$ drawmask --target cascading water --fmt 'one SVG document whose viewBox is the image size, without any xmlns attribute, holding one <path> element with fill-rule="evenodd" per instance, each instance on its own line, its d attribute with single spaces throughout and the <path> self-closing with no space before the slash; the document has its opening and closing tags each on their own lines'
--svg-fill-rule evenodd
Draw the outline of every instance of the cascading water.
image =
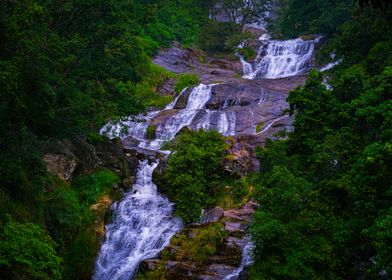
<svg viewBox="0 0 392 280">
<path fill-rule="evenodd" d="M 258 39 L 262 42 L 262 46 L 259 48 L 257 57 L 256 57 L 254 69 L 250 74 L 248 70 L 244 71 L 244 78 L 248 79 L 265 78 L 273 79 L 298 75 L 306 73 L 310 68 L 315 46 L 318 39 L 314 40 L 304 40 L 300 38 L 292 40 L 280 41 L 269 39 L 268 35 L 264 35 Z M 250 66 L 245 66 L 247 62 L 244 60 L 243 65 L 244 70 Z"/>
<path fill-rule="evenodd" d="M 172 216 L 173 204 L 166 198 L 160 195 L 157 191 L 157 187 L 152 181 L 152 174 L 158 163 L 149 164 L 147 160 L 140 162 L 135 185 L 130 192 L 125 195 L 123 200 L 114 204 L 112 208 L 114 213 L 114 222 L 106 226 L 106 238 L 104 243 L 101 248 L 96 264 L 93 279 L 96 280 L 128 280 L 133 277 L 141 261 L 154 257 L 166 246 L 168 245 L 172 236 L 181 229 L 181 220 Z"/>
<path fill-rule="evenodd" d="M 101 131 L 102 134 L 106 134 L 110 137 L 124 137 L 131 136 L 140 141 L 139 147 L 147 149 L 158 150 L 164 142 L 173 139 L 181 129 L 192 124 L 198 129 L 202 128 L 208 130 L 216 130 L 224 135 L 234 135 L 235 131 L 235 124 L 236 118 L 234 112 L 227 112 L 211 110 L 206 109 L 206 104 L 211 98 L 213 85 L 207 85 L 201 84 L 193 88 L 189 95 L 186 107 L 177 111 L 164 122 L 158 125 L 156 132 L 155 139 L 151 141 L 146 136 L 146 130 L 153 120 L 161 111 L 150 112 L 145 116 L 139 116 L 131 118 L 119 123 L 108 123 Z M 162 111 L 172 110 L 180 96 L 185 94 L 185 89 L 172 103 L 165 107 Z M 204 116 L 199 119 L 193 123 L 196 116 Z"/>
<path fill-rule="evenodd" d="M 224 112 L 208 110 L 205 110 L 204 116 L 197 122 L 196 129 L 213 130 L 217 131 L 223 135 L 227 136 L 235 134 L 235 129 L 236 117 L 234 112 Z"/>
<path fill-rule="evenodd" d="M 158 163 L 142 161 L 139 166 L 136 181 L 131 191 L 125 194 L 123 200 L 113 205 L 114 221 L 106 227 L 106 238 L 97 259 L 93 280 L 129 280 L 134 276 L 141 261 L 154 257 L 169 243 L 172 236 L 181 229 L 181 221 L 172 216 L 173 205 L 169 200 L 158 193 L 157 188 L 152 181 L 152 174 Z M 240 126 L 243 121 L 238 113 L 244 111 L 238 110 L 242 105 L 236 98 L 220 97 L 214 98 L 222 98 L 221 103 L 216 110 L 207 109 L 207 104 L 212 96 L 213 85 L 200 84 L 191 90 L 185 90 L 170 104 L 161 111 L 148 112 L 148 114 L 131 117 L 119 123 L 109 123 L 100 132 L 111 137 L 130 137 L 139 141 L 139 147 L 152 150 L 159 150 L 164 142 L 172 139 L 185 127 L 196 129 L 216 130 L 226 136 L 242 132 Z M 266 36 L 261 36 L 262 46 L 259 50 L 254 67 L 241 57 L 244 67 L 245 78 L 251 79 L 260 78 L 277 78 L 302 74 L 308 71 L 313 55 L 314 46 L 316 41 L 304 41 L 300 39 L 285 41 L 272 41 Z M 224 279 L 228 280 L 237 279 L 244 268 L 252 262 L 251 254 L 252 244 L 248 243 L 244 248 L 241 265 L 231 274 Z M 253 134 L 262 134 L 271 128 L 274 124 L 288 116 L 281 116 L 267 123 L 263 130 L 257 133 L 255 126 Z M 155 126 L 155 140 L 148 139 L 147 130 L 149 126 Z M 179 98 L 185 98 L 189 94 L 186 105 L 177 104 Z"/>
<path fill-rule="evenodd" d="M 240 62 L 241 62 L 243 69 L 243 75 L 246 76 L 251 75 L 249 74 L 253 73 L 253 68 L 251 64 L 245 60 L 244 56 L 239 52 L 241 51 L 237 51 L 236 55 L 240 58 Z M 245 46 L 246 41 L 243 41 L 239 44 L 238 49 L 240 50 L 244 48 Z"/>
<path fill-rule="evenodd" d="M 154 111 L 148 113 L 145 115 L 140 114 L 136 116 L 131 116 L 119 122 L 110 122 L 107 124 L 100 130 L 100 134 L 106 135 L 111 138 L 130 135 L 136 139 L 143 141 L 146 137 L 147 128 L 152 118 L 156 116 L 160 111 Z M 169 110 L 173 108 L 176 103 L 178 99 L 185 90 L 183 90 L 171 103 L 166 106 L 163 110 Z"/>
<path fill-rule="evenodd" d="M 145 143 L 140 146 L 144 148 L 149 148 L 156 149 L 162 145 L 166 141 L 173 139 L 182 128 L 191 124 L 192 121 L 196 115 L 200 110 L 204 109 L 206 104 L 211 97 L 211 91 L 213 85 L 208 85 L 200 84 L 193 89 L 189 95 L 187 105 L 185 109 L 180 110 L 163 124 L 157 127 L 156 135 L 156 139 L 150 143 L 143 142 Z"/>
<path fill-rule="evenodd" d="M 254 245 L 252 242 L 248 242 L 243 248 L 242 257 L 241 263 L 239 267 L 229 275 L 228 275 L 222 280 L 238 280 L 242 271 L 253 263 L 252 252 L 255 246 Z"/>
<path fill-rule="evenodd" d="M 156 256 L 164 247 L 168 245 L 172 236 L 181 229 L 181 220 L 172 216 L 173 205 L 169 200 L 158 193 L 156 185 L 152 181 L 152 174 L 158 163 L 149 164 L 147 160 L 140 162 L 135 184 L 130 192 L 126 193 L 122 201 L 114 204 L 112 208 L 114 213 L 114 222 L 106 226 L 106 237 L 101 249 L 96 263 L 93 280 L 129 280 L 134 276 L 141 261 Z M 177 112 L 162 125 L 157 128 L 157 138 L 152 141 L 146 139 L 146 131 L 151 121 L 160 111 L 152 112 L 144 116 L 140 115 L 126 120 L 119 124 L 108 124 L 100 132 L 105 133 L 112 137 L 120 135 L 130 135 L 141 142 L 139 146 L 153 150 L 158 150 L 164 141 L 173 139 L 180 130 L 191 123 L 197 113 L 205 109 L 205 105 L 211 97 L 212 85 L 200 84 L 191 91 L 185 108 Z M 178 97 L 171 103 L 163 110 L 172 110 L 177 101 Z"/>
</svg>

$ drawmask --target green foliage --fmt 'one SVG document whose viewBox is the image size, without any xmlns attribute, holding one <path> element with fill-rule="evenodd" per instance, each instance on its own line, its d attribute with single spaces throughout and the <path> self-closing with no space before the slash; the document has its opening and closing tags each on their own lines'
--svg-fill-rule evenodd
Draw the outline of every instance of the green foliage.
<svg viewBox="0 0 392 280">
<path fill-rule="evenodd" d="M 240 28 L 236 24 L 230 23 L 224 23 L 218 22 L 214 20 L 210 20 L 202 27 L 201 34 L 198 44 L 203 50 L 213 53 L 225 53 L 233 51 L 237 47 L 241 40 L 240 37 L 242 37 Z"/>
<path fill-rule="evenodd" d="M 372 243 L 374 247 L 377 251 L 375 258 L 376 263 L 371 272 L 373 278 L 377 278 L 380 271 L 385 271 L 389 275 L 392 271 L 392 261 L 390 253 L 392 249 L 391 243 L 392 245 L 392 208 L 391 208 L 378 218 L 370 228 L 364 231 L 364 234 L 370 238 Z"/>
<path fill-rule="evenodd" d="M 390 182 L 392 175 L 392 168 L 390 109 L 391 67 L 386 67 L 383 74 L 371 78 L 363 65 L 354 65 L 337 72 L 333 80 L 334 90 L 330 91 L 323 86 L 320 74 L 316 72 L 311 73 L 306 84 L 291 93 L 289 99 L 292 112 L 296 113 L 294 124 L 295 129 L 289 136 L 288 141 L 274 142 L 267 142 L 265 149 L 259 149 L 258 154 L 260 159 L 262 178 L 257 190 L 257 199 L 260 204 L 252 229 L 252 236 L 256 245 L 255 254 L 256 264 L 252 270 L 254 279 L 265 279 L 263 275 L 279 279 L 345 279 L 359 276 L 352 254 L 356 254 L 360 260 L 366 260 L 375 255 L 379 264 L 370 270 L 368 277 L 376 277 L 380 269 L 390 269 L 391 261 L 386 251 L 390 252 L 389 237 Z"/>
<path fill-rule="evenodd" d="M 176 93 L 180 93 L 183 89 L 199 84 L 199 76 L 196 74 L 186 73 L 184 74 L 180 74 L 177 82 L 175 86 L 175 89 Z"/>
<path fill-rule="evenodd" d="M 239 49 L 239 53 L 244 57 L 244 59 L 248 61 L 249 60 L 253 60 L 255 59 L 257 54 L 255 50 L 254 49 L 249 47 L 247 47 Z"/>
<path fill-rule="evenodd" d="M 157 127 L 153 125 L 151 125 L 147 127 L 146 134 L 147 139 L 155 139 L 156 135 Z"/>
<path fill-rule="evenodd" d="M 64 279 L 90 279 L 92 266 L 97 250 L 98 239 L 93 229 L 95 217 L 88 207 L 104 194 L 109 193 L 113 184 L 118 178 L 105 170 L 86 177 L 76 179 L 71 186 L 48 176 L 40 151 L 41 144 L 49 138 L 67 138 L 76 135 L 90 135 L 90 141 L 97 141 L 96 133 L 107 120 L 142 112 L 151 107 L 162 108 L 173 99 L 169 96 L 161 96 L 156 92 L 167 80 L 174 79 L 175 75 L 151 63 L 151 58 L 159 48 L 168 46 L 175 40 L 183 44 L 197 43 L 201 26 L 208 20 L 208 10 L 214 1 L 178 0 L 148 1 L 137 0 L 101 1 L 78 0 L 52 1 L 29 0 L 25 1 L 0 1 L 0 166 L 0 221 L 9 213 L 18 222 L 32 222 L 44 226 L 55 241 L 59 244 L 58 251 L 63 258 Z M 0 269 L 20 271 L 21 278 L 59 279 L 58 259 L 53 257 L 52 262 L 39 264 L 35 267 L 22 267 L 20 263 L 10 263 Z M 15 248 L 23 247 L 35 249 L 23 240 L 15 240 Z M 43 241 L 33 236 L 31 242 L 37 239 L 38 251 Z M 40 253 L 42 260 L 52 255 L 48 248 L 48 254 Z M 9 279 L 20 279 L 12 274 Z"/>
<path fill-rule="evenodd" d="M 9 279 L 40 279 L 44 280 L 57 279 L 61 279 L 62 271 L 61 264 L 62 260 L 57 254 L 55 249 L 56 245 L 54 241 L 38 226 L 30 223 L 26 224 L 21 224 L 13 220 L 9 217 L 7 222 L 1 227 L 0 236 L 0 273 L 5 277 Z"/>
<path fill-rule="evenodd" d="M 206 261 L 209 257 L 215 254 L 218 249 L 223 243 L 228 234 L 224 229 L 222 225 L 218 223 L 213 223 L 198 229 L 191 229 L 192 233 L 190 239 L 188 234 L 184 233 L 179 234 L 174 237 L 171 242 L 171 245 L 179 249 L 175 253 L 174 259 L 179 260 L 185 259 L 189 259 L 198 262 L 202 262 Z"/>
<path fill-rule="evenodd" d="M 100 170 L 88 176 L 83 176 L 75 178 L 71 186 L 63 182 L 57 182 L 56 189 L 49 193 L 46 203 L 46 218 L 50 225 L 49 230 L 50 234 L 59 245 L 61 254 L 64 260 L 64 279 L 84 279 L 89 278 L 91 273 L 98 248 L 99 241 L 94 231 L 94 222 L 96 217 L 89 207 L 105 194 L 109 194 L 113 195 L 113 184 L 118 182 L 119 178 L 113 172 L 106 170 Z"/>
<path fill-rule="evenodd" d="M 256 133 L 257 133 L 261 132 L 264 126 L 265 126 L 265 122 L 261 122 L 257 124 L 256 127 Z"/>
<path fill-rule="evenodd" d="M 175 77 L 174 73 L 170 72 L 166 70 L 160 66 L 154 64 L 150 64 L 150 69 L 149 74 L 145 76 L 141 82 L 137 83 L 135 88 L 134 103 L 139 105 L 144 110 L 153 107 L 157 109 L 161 109 L 173 100 L 171 96 L 163 96 L 157 93 L 157 91 L 166 81 Z"/>
<path fill-rule="evenodd" d="M 165 264 L 158 264 L 154 269 L 145 273 L 144 272 L 139 270 L 136 276 L 135 280 L 165 280 L 165 274 L 167 269 Z"/>
<path fill-rule="evenodd" d="M 319 194 L 312 191 L 311 186 L 304 178 L 296 177 L 288 170 L 283 167 L 276 166 L 273 170 L 263 186 L 258 189 L 259 194 L 258 199 L 261 209 L 257 212 L 252 229 L 252 237 L 257 245 L 255 251 L 256 262 L 260 265 L 254 268 L 261 275 L 266 275 L 268 271 L 268 277 L 279 279 L 317 279 L 336 279 L 340 278 L 332 271 L 339 270 L 339 262 L 334 258 L 333 243 L 324 236 L 328 223 L 329 209 L 319 209 L 312 204 L 318 199 Z"/>
<path fill-rule="evenodd" d="M 245 203 L 249 201 L 254 195 L 254 176 L 250 175 L 240 179 L 229 178 L 225 178 L 222 181 L 223 188 L 221 188 L 221 191 L 217 198 L 216 204 L 225 209 L 231 209 L 241 207 Z M 227 155 L 224 159 L 229 160 Z"/>
<path fill-rule="evenodd" d="M 280 14 L 278 18 L 272 25 L 271 30 L 276 37 L 287 38 L 293 38 L 301 35 L 316 34 L 322 34 L 328 36 L 328 37 L 335 33 L 340 26 L 349 18 L 352 1 L 348 0 L 341 1 L 335 0 L 330 1 L 314 0 L 310 1 L 304 0 L 292 0 L 284 1 L 280 0 L 280 2 L 284 2 L 280 10 Z"/>
<path fill-rule="evenodd" d="M 194 132 L 187 132 L 179 136 L 174 144 L 175 153 L 171 155 L 168 161 L 168 166 L 164 174 L 160 187 L 168 195 L 170 199 L 176 203 L 176 214 L 182 218 L 185 223 L 189 223 L 198 220 L 202 209 L 211 206 L 215 203 L 221 187 L 220 182 L 223 175 L 220 173 L 225 154 L 225 145 L 224 138 L 219 133 L 214 131 L 208 132 L 201 130 Z"/>
<path fill-rule="evenodd" d="M 323 74 L 312 71 L 304 85 L 291 92 L 288 99 L 292 114 L 295 114 L 294 131 L 289 134 L 288 140 L 276 142 L 267 141 L 265 148 L 257 151 L 260 161 L 260 179 L 255 193 L 260 206 L 255 216 L 255 221 L 252 227 L 252 236 L 255 242 L 255 264 L 251 271 L 252 279 L 352 279 L 357 278 L 380 279 L 380 272 L 391 272 L 391 234 L 390 225 L 392 162 L 391 144 L 392 140 L 391 106 L 392 66 L 390 49 L 392 40 L 390 9 L 383 13 L 367 8 L 360 10 L 354 6 L 349 10 L 352 15 L 344 24 L 336 20 L 332 36 L 326 46 L 326 50 L 333 51 L 344 58 L 340 66 L 328 73 L 333 90 L 328 90 L 323 84 Z M 286 15 L 293 15 L 303 8 L 289 6 Z M 283 20 L 286 25 L 300 17 Z M 307 1 L 308 7 L 315 5 L 319 1 Z M 371 257 L 375 258 L 375 265 L 368 262 Z M 359 264 L 367 264 L 362 270 L 358 270 Z M 323 20 L 321 12 L 315 22 Z M 316 33 L 323 31 L 315 24 Z M 291 6 L 300 1 L 291 1 Z"/>
<path fill-rule="evenodd" d="M 260 19 L 264 19 L 264 15 L 273 2 L 269 0 L 250 0 L 246 1 L 236 0 L 222 0 L 219 6 L 220 8 L 215 7 L 215 13 L 221 13 L 226 14 L 229 18 L 231 22 L 238 24 L 242 27 L 247 24 L 259 23 Z"/>
</svg>

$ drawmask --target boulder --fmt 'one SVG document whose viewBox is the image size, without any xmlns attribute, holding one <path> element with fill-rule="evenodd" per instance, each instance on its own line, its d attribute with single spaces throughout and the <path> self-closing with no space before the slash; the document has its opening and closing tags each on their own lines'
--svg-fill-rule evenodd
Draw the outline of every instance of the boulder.
<svg viewBox="0 0 392 280">
<path fill-rule="evenodd" d="M 77 175 L 82 174 L 87 174 L 91 173 L 97 169 L 102 163 L 96 152 L 95 147 L 87 142 L 85 137 L 79 136 L 69 139 L 65 139 L 63 142 L 67 147 L 76 157 L 78 163 L 75 172 Z"/>
<path fill-rule="evenodd" d="M 94 204 L 90 206 L 90 211 L 91 211 L 95 212 L 96 220 L 95 218 L 94 227 L 95 231 L 99 238 L 99 240 L 103 240 L 105 236 L 105 218 L 107 211 L 109 211 L 113 201 L 111 197 L 107 195 L 106 195 L 101 198 Z"/>
<path fill-rule="evenodd" d="M 71 179 L 76 168 L 78 163 L 78 159 L 76 157 L 64 142 L 56 139 L 48 143 L 43 147 L 41 148 L 43 155 L 44 153 L 43 160 L 47 167 L 48 172 L 64 180 L 69 180 Z"/>
<path fill-rule="evenodd" d="M 203 211 L 201 219 L 201 223 L 217 222 L 223 216 L 224 210 L 220 207 L 215 207 L 215 208 L 204 210 Z"/>
<path fill-rule="evenodd" d="M 176 103 L 173 108 L 174 109 L 182 109 L 186 108 L 186 107 L 188 103 L 189 96 L 192 91 L 193 88 L 191 87 L 186 89 L 185 90 L 178 98 Z"/>
<path fill-rule="evenodd" d="M 60 154 L 48 153 L 44 155 L 43 159 L 46 164 L 48 172 L 64 180 L 70 180 L 72 177 L 73 173 L 76 169 L 77 163 L 76 159 L 73 154 Z"/>
</svg>

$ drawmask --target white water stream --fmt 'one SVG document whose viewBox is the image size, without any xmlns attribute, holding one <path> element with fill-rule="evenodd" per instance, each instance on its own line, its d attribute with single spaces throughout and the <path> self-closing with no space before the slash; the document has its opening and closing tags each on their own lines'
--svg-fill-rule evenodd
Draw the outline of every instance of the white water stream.
<svg viewBox="0 0 392 280">
<path fill-rule="evenodd" d="M 155 257 L 165 246 L 169 245 L 171 237 L 181 229 L 182 225 L 180 220 L 172 216 L 173 204 L 166 198 L 158 193 L 156 185 L 152 181 L 152 174 L 158 163 L 150 163 L 146 161 L 141 161 L 137 172 L 136 181 L 131 191 L 125 194 L 123 199 L 112 206 L 114 214 L 113 223 L 106 226 L 106 237 L 97 258 L 93 280 L 128 280 L 133 278 L 141 261 Z M 170 104 L 161 111 L 156 111 L 143 115 L 130 117 L 118 123 L 110 123 L 101 129 L 101 133 L 112 137 L 120 137 L 124 138 L 130 136 L 140 142 L 139 147 L 154 150 L 159 150 L 164 142 L 173 139 L 183 127 L 191 126 L 197 129 L 216 130 L 226 136 L 236 134 L 236 115 L 226 104 L 219 110 L 208 110 L 206 105 L 212 96 L 213 85 L 200 84 L 191 90 L 185 109 L 174 109 L 179 98 L 188 92 L 185 90 Z M 306 73 L 310 67 L 316 40 L 305 41 L 301 39 L 282 41 L 271 40 L 266 36 L 261 36 L 262 45 L 259 50 L 254 66 L 247 62 L 241 56 L 244 72 L 244 78 L 250 79 L 263 78 L 278 78 L 292 76 Z M 249 243 L 244 248 L 242 261 L 240 266 L 224 279 L 229 280 L 237 279 L 244 268 L 252 263 L 251 252 L 253 244 Z M 147 129 L 158 115 L 166 112 L 170 116 L 162 122 L 158 122 L 156 129 L 156 136 L 154 140 L 147 139 Z M 269 122 L 260 133 L 270 129 L 273 124 L 288 116 L 283 116 Z"/>
<path fill-rule="evenodd" d="M 305 74 L 309 71 L 314 54 L 315 45 L 318 39 L 312 40 L 304 40 L 300 38 L 296 39 L 283 41 L 271 40 L 269 36 L 266 34 L 259 38 L 262 44 L 257 53 L 257 56 L 253 66 L 240 57 L 243 67 L 244 78 L 248 79 L 265 78 L 273 79 L 298 75 Z"/>
<path fill-rule="evenodd" d="M 161 111 L 157 111 L 151 112 L 144 116 L 140 115 L 135 117 L 129 118 L 118 123 L 109 123 L 101 129 L 101 134 L 107 135 L 111 138 L 118 137 L 124 138 L 130 136 L 140 141 L 139 147 L 154 150 L 158 150 L 165 141 L 172 140 L 182 128 L 191 125 L 196 115 L 202 113 L 203 117 L 194 125 L 199 129 L 202 128 L 208 130 L 216 130 L 226 136 L 235 134 L 235 114 L 232 112 L 226 112 L 206 109 L 206 104 L 211 98 L 213 85 L 200 84 L 192 89 L 189 95 L 186 107 L 178 110 L 167 119 L 156 127 L 156 135 L 154 140 L 147 139 L 146 132 L 154 117 L 162 112 L 172 110 L 181 96 L 187 93 L 185 89 L 176 99 Z"/>
<path fill-rule="evenodd" d="M 252 252 L 254 248 L 254 244 L 252 242 L 248 242 L 245 246 L 242 253 L 242 258 L 240 266 L 230 274 L 226 276 L 223 280 L 238 280 L 242 271 L 244 271 L 244 269 L 252 264 L 253 262 Z"/>
<path fill-rule="evenodd" d="M 136 182 L 131 191 L 124 196 L 123 200 L 114 204 L 112 207 L 114 214 L 114 219 L 113 223 L 106 226 L 106 239 L 100 250 L 99 256 L 96 263 L 93 280 L 127 280 L 132 279 L 141 261 L 155 257 L 162 249 L 168 245 L 172 236 L 181 229 L 182 225 L 180 219 L 172 217 L 173 205 L 168 199 L 157 192 L 157 187 L 152 181 L 152 174 L 158 163 L 149 164 L 147 160 L 140 162 Z"/>
</svg>

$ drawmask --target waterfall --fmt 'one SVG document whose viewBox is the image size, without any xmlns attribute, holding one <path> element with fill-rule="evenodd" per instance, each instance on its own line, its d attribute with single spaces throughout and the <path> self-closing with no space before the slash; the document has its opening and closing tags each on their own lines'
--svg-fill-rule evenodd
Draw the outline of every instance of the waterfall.
<svg viewBox="0 0 392 280">
<path fill-rule="evenodd" d="M 340 64 L 342 61 L 342 59 L 339 59 L 339 60 L 332 62 L 331 62 L 324 66 L 320 68 L 320 72 L 324 72 L 329 70 Z"/>
<path fill-rule="evenodd" d="M 243 67 L 243 74 L 244 76 L 248 76 L 252 74 L 253 72 L 253 68 L 251 64 L 245 60 L 243 56 L 241 55 L 239 56 Z"/>
<path fill-rule="evenodd" d="M 254 248 L 254 244 L 250 241 L 244 246 L 242 254 L 242 258 L 240 266 L 229 275 L 228 275 L 222 280 L 238 280 L 242 271 L 253 263 L 252 252 Z"/>
<path fill-rule="evenodd" d="M 208 85 L 200 84 L 193 89 L 190 94 L 188 98 L 187 104 L 185 109 L 180 110 L 166 121 L 165 123 L 158 126 L 156 133 L 156 137 L 153 141 L 149 142 L 145 142 L 141 144 L 141 147 L 151 149 L 159 149 L 162 144 L 166 141 L 172 140 L 177 134 L 181 129 L 191 124 L 194 118 L 199 111 L 204 109 L 206 104 L 211 97 L 212 87 L 214 85 Z"/>
<path fill-rule="evenodd" d="M 154 150 L 158 150 L 165 141 L 172 140 L 179 132 L 183 128 L 192 124 L 198 129 L 202 128 L 208 130 L 216 130 L 226 136 L 235 134 L 235 127 L 236 117 L 234 112 L 226 112 L 206 109 L 206 103 L 211 99 L 213 84 L 209 85 L 201 84 L 192 89 L 188 98 L 186 107 L 177 111 L 166 120 L 157 126 L 155 140 L 146 139 L 146 132 L 148 127 L 159 113 L 165 111 L 172 110 L 181 96 L 187 92 L 185 90 L 171 103 L 165 107 L 162 111 L 151 112 L 144 116 L 140 115 L 135 117 L 131 117 L 119 123 L 109 123 L 101 129 L 101 134 L 105 134 L 112 138 L 119 136 L 123 138 L 130 136 L 140 141 L 139 147 Z M 200 114 L 205 115 L 202 119 L 195 121 L 195 117 Z"/>
<path fill-rule="evenodd" d="M 304 40 L 300 38 L 291 40 L 282 41 L 270 40 L 269 36 L 265 34 L 258 39 L 263 43 L 259 49 L 252 72 L 249 72 L 249 63 L 242 58 L 241 60 L 244 70 L 244 74 L 243 78 L 247 79 L 266 78 L 273 79 L 298 75 L 305 74 L 309 71 L 313 57 L 315 44 L 318 40 L 318 38 L 314 40 Z"/>
<path fill-rule="evenodd" d="M 285 115 L 283 116 L 282 116 L 278 118 L 274 119 L 265 125 L 261 131 L 260 132 L 256 132 L 255 130 L 255 134 L 260 134 L 264 133 L 270 129 L 275 123 L 279 121 L 289 117 L 289 115 Z M 256 126 L 255 129 L 256 131 Z"/>
<path fill-rule="evenodd" d="M 154 257 L 165 247 L 169 245 L 171 237 L 182 228 L 180 219 L 172 217 L 173 204 L 166 198 L 161 195 L 157 192 L 157 187 L 152 181 L 152 174 L 158 163 L 149 164 L 147 160 L 140 162 L 136 178 L 136 182 L 130 192 L 126 193 L 122 201 L 113 204 L 112 209 L 114 213 L 114 219 L 113 223 L 106 226 L 106 238 L 104 243 L 101 248 L 96 264 L 93 279 L 96 280 L 127 280 L 132 279 L 141 261 Z"/>
<path fill-rule="evenodd" d="M 105 135 L 112 138 L 123 136 L 131 136 L 139 140 L 143 141 L 146 137 L 146 132 L 150 122 L 160 111 L 154 111 L 146 114 L 145 115 L 141 114 L 134 116 L 127 117 L 125 120 L 114 122 L 112 121 L 108 123 L 100 130 L 100 134 Z M 173 108 L 177 101 L 180 96 L 184 93 L 186 89 L 184 89 L 173 101 L 166 106 L 163 110 L 169 110 Z"/>
<path fill-rule="evenodd" d="M 217 131 L 223 135 L 227 136 L 235 134 L 235 129 L 236 117 L 234 112 L 224 112 L 209 110 L 205 110 L 205 115 L 198 121 L 196 125 L 196 129 L 213 130 Z"/>
<path fill-rule="evenodd" d="M 243 69 L 243 75 L 245 76 L 249 75 L 253 72 L 253 68 L 251 64 L 245 60 L 244 56 L 239 52 L 241 51 L 237 51 L 236 54 L 240 59 Z M 244 41 L 241 41 L 237 48 L 239 49 L 237 50 L 243 49 L 245 46 L 246 41 L 242 40 Z"/>
<path fill-rule="evenodd" d="M 135 183 L 131 191 L 125 194 L 123 200 L 113 205 L 114 219 L 113 223 L 106 226 L 106 232 L 105 241 L 101 247 L 96 263 L 93 280 L 129 280 L 134 276 L 141 261 L 155 257 L 165 246 L 169 245 L 171 237 L 181 229 L 181 220 L 172 216 L 173 204 L 169 200 L 158 193 L 157 187 L 152 181 L 152 174 L 158 163 L 149 164 L 147 160 L 140 162 Z M 108 123 L 100 132 L 105 132 L 112 137 L 120 135 L 130 136 L 141 141 L 139 146 L 147 149 L 158 150 L 164 141 L 173 139 L 182 128 L 190 124 L 198 112 L 205 109 L 205 105 L 211 97 L 212 85 L 200 84 L 191 91 L 185 108 L 177 112 L 164 123 L 157 128 L 155 141 L 146 140 L 146 131 L 152 120 L 160 111 L 151 112 L 145 116 L 141 115 L 129 118 L 120 123 Z M 180 96 L 185 93 L 185 89 L 173 102 L 166 106 L 164 110 L 172 110 Z"/>
</svg>

